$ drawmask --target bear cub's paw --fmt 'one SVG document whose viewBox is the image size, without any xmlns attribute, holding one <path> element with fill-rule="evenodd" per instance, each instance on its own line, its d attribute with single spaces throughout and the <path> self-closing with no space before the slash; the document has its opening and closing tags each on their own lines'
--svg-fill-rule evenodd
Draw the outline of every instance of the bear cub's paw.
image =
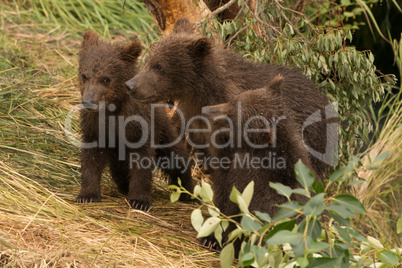
<svg viewBox="0 0 402 268">
<path fill-rule="evenodd" d="M 206 237 L 200 239 L 199 243 L 203 246 L 208 248 L 208 249 L 217 251 L 221 251 L 222 249 L 219 244 L 219 243 L 214 236 L 215 235 L 210 235 Z"/>
<path fill-rule="evenodd" d="M 129 202 L 129 204 L 132 208 L 144 211 L 150 211 L 152 208 L 153 207 L 151 202 L 149 201 L 142 201 L 131 199 L 127 202 Z"/>
<path fill-rule="evenodd" d="M 76 202 L 79 203 L 86 203 L 99 202 L 101 198 L 100 196 L 79 196 L 76 198 Z"/>
</svg>

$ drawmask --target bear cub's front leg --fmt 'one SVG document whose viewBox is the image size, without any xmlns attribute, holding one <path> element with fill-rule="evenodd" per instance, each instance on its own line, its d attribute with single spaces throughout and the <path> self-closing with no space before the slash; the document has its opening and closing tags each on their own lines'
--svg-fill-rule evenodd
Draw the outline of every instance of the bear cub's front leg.
<svg viewBox="0 0 402 268">
<path fill-rule="evenodd" d="M 100 183 L 101 179 L 101 175 L 106 165 L 106 154 L 102 153 L 99 149 L 96 148 L 92 149 L 81 149 L 81 177 L 82 181 L 81 185 L 81 189 L 75 202 L 82 203 L 99 202 L 101 198 L 101 188 Z"/>
<path fill-rule="evenodd" d="M 145 211 L 149 211 L 152 207 L 151 189 L 152 183 L 152 171 L 149 169 L 134 168 L 130 170 L 130 175 L 129 190 L 127 198 L 130 206 L 135 209 L 139 209 Z"/>
</svg>

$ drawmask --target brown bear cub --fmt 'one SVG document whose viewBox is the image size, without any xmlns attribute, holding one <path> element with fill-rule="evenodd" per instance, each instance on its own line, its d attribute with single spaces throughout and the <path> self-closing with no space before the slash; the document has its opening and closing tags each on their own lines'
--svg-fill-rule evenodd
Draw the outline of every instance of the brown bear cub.
<svg viewBox="0 0 402 268">
<path fill-rule="evenodd" d="M 280 74 L 284 77 L 283 86 L 283 102 L 289 107 L 293 114 L 295 123 L 299 126 L 304 143 L 318 153 L 319 157 L 311 155 L 309 156 L 313 165 L 320 174 L 326 174 L 329 168 L 328 160 L 321 155 L 326 156 L 327 140 L 334 140 L 338 130 L 328 135 L 325 123 L 321 119 L 321 115 L 328 106 L 328 102 L 325 96 L 320 93 L 312 81 L 295 69 L 269 64 L 261 64 L 248 61 L 241 56 L 228 50 L 217 48 L 211 39 L 195 34 L 192 24 L 186 19 L 179 19 L 176 23 L 172 33 L 158 41 L 147 60 L 145 67 L 139 73 L 126 83 L 132 97 L 137 100 L 146 103 L 159 102 L 169 100 L 178 102 L 178 108 L 184 114 L 186 121 L 201 114 L 201 107 L 209 105 L 214 105 L 227 102 L 240 93 L 245 91 L 258 89 L 266 86 L 276 76 Z M 194 137 L 194 144 L 204 144 L 206 135 Z M 206 128 L 198 119 L 198 126 L 194 120 L 195 127 Z M 318 115 L 318 119 L 308 120 L 312 114 Z"/>
<path fill-rule="evenodd" d="M 165 109 L 151 109 L 151 105 L 135 103 L 130 97 L 124 83 L 138 72 L 137 67 L 137 60 L 142 50 L 142 46 L 138 40 L 125 44 L 114 44 L 100 40 L 98 35 L 91 31 L 87 31 L 84 36 L 79 62 L 79 83 L 81 92 L 83 108 L 80 115 L 82 136 L 81 161 L 81 173 L 82 185 L 76 201 L 82 203 L 99 201 L 101 197 L 101 176 L 105 167 L 109 165 L 112 177 L 117 185 L 120 192 L 127 195 L 130 206 L 143 210 L 149 210 L 152 205 L 151 195 L 152 175 L 156 163 L 165 163 L 162 168 L 172 183 L 177 185 L 179 177 L 183 186 L 192 193 L 193 185 L 190 168 L 186 168 L 183 162 L 190 159 L 183 142 L 179 141 L 176 131 L 171 125 Z M 183 160 L 181 164 L 173 163 L 172 155 Z M 184 200 L 189 199 L 188 195 L 183 197 Z M 167 161 L 157 161 L 163 159 Z"/>
<path fill-rule="evenodd" d="M 287 202 L 287 198 L 279 194 L 269 186 L 269 182 L 278 182 L 293 188 L 300 187 L 295 175 L 295 165 L 299 159 L 312 170 L 311 163 L 306 150 L 303 146 L 299 132 L 299 128 L 283 103 L 282 99 L 284 80 L 279 74 L 271 81 L 270 85 L 264 88 L 244 92 L 233 98 L 230 102 L 213 106 L 202 107 L 202 113 L 210 119 L 212 126 L 212 133 L 210 143 L 211 162 L 217 163 L 216 167 L 211 165 L 211 179 L 214 191 L 214 203 L 224 215 L 235 215 L 240 213 L 239 207 L 228 199 L 234 185 L 241 193 L 252 180 L 255 184 L 253 197 L 249 206 L 250 212 L 258 211 L 267 213 L 272 216 L 280 209 L 276 205 Z M 209 236 L 200 242 L 209 246 L 218 247 L 213 236 Z M 292 195 L 291 200 L 305 203 L 305 197 L 300 195 Z M 227 238 L 228 233 L 232 231 L 235 225 L 228 228 L 224 235 L 223 239 Z M 242 129 L 238 133 L 237 129 Z"/>
</svg>

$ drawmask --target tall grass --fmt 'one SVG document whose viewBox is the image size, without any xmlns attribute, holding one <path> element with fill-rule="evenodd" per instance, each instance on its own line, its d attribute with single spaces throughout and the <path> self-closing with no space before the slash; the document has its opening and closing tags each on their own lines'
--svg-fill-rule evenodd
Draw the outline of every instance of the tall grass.
<svg viewBox="0 0 402 268">
<path fill-rule="evenodd" d="M 64 1 L 56 0 L 31 0 L 29 1 L 16 1 L 16 3 L 9 3 L 11 8 L 5 8 L 8 14 L 18 17 L 16 21 L 21 23 L 32 22 L 32 31 L 49 31 L 53 32 L 60 29 L 68 32 L 76 37 L 79 34 L 88 29 L 92 29 L 109 38 L 111 33 L 133 32 L 140 35 L 146 42 L 155 41 L 158 37 L 153 19 L 142 1 L 133 0 L 127 1 L 123 10 L 122 1 L 108 0 L 95 1 L 89 0 L 68 0 Z"/>
<path fill-rule="evenodd" d="M 391 99 L 388 105 L 389 110 L 387 118 L 384 125 L 378 135 L 375 143 L 368 149 L 366 154 L 362 161 L 365 166 L 372 164 L 372 160 L 377 156 L 389 150 L 389 155 L 381 164 L 381 169 L 363 172 L 359 172 L 358 176 L 366 180 L 366 182 L 354 188 L 355 194 L 362 202 L 368 213 L 361 218 L 359 227 L 369 234 L 380 239 L 382 243 L 390 247 L 402 247 L 402 234 L 397 234 L 397 221 L 402 215 L 402 207 L 401 203 L 402 197 L 402 102 L 401 93 Z"/>
<path fill-rule="evenodd" d="M 81 205 L 74 203 L 80 186 L 79 150 L 68 141 L 64 132 L 64 123 L 67 113 L 79 100 L 80 95 L 76 87 L 77 61 L 82 32 L 91 27 L 103 34 L 122 39 L 135 33 L 149 31 L 150 41 L 158 35 L 153 30 L 152 19 L 141 2 L 135 2 L 141 13 L 136 14 L 132 9 L 121 15 L 121 3 L 109 1 L 34 1 L 0 4 L 0 227 L 0 267 L 217 267 L 219 259 L 217 255 L 199 246 L 189 218 L 194 205 L 186 204 L 170 204 L 169 191 L 165 182 L 156 173 L 153 193 L 154 208 L 150 214 L 130 209 L 124 197 L 120 195 L 107 174 L 103 178 L 103 199 L 101 203 Z M 73 121 L 73 130 L 78 131 L 77 121 Z M 82 3 L 85 9 L 77 9 Z M 75 8 L 80 14 L 73 14 Z"/>
<path fill-rule="evenodd" d="M 367 110 L 368 115 L 374 128 L 371 140 L 366 133 L 361 133 L 361 135 L 368 145 L 368 149 L 363 153 L 364 157 L 362 161 L 364 165 L 370 165 L 375 157 L 389 150 L 389 155 L 381 164 L 381 170 L 361 172 L 358 175 L 367 181 L 355 189 L 356 196 L 360 198 L 368 212 L 361 220 L 362 225 L 359 227 L 372 235 L 379 238 L 385 244 L 391 247 L 402 247 L 402 233 L 397 233 L 397 222 L 402 216 L 402 207 L 401 203 L 402 199 L 402 83 L 399 88 L 395 88 L 396 95 L 390 91 L 381 106 L 377 110 L 372 106 Z M 393 40 L 393 50 L 395 57 L 395 63 L 399 70 L 399 77 L 402 77 L 402 35 L 399 41 Z"/>
</svg>

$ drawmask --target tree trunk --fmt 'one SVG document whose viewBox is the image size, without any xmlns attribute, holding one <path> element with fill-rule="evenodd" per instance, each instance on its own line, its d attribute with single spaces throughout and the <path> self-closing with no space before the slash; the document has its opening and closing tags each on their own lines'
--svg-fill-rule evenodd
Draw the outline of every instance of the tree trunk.
<svg viewBox="0 0 402 268">
<path fill-rule="evenodd" d="M 163 35 L 167 35 L 172 31 L 175 21 L 180 18 L 185 17 L 191 22 L 195 23 L 200 21 L 207 17 L 211 12 L 203 0 L 143 0 L 149 10 L 157 23 L 163 34 Z"/>
</svg>

